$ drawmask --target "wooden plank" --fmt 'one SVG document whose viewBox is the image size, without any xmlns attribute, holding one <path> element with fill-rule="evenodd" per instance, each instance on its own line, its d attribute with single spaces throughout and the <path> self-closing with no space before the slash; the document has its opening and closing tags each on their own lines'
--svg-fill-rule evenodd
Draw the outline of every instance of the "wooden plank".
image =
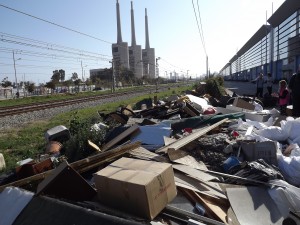
<svg viewBox="0 0 300 225">
<path fill-rule="evenodd" d="M 169 214 L 174 215 L 184 219 L 187 220 L 191 218 L 201 222 L 203 221 L 206 223 L 204 224 L 215 225 L 226 225 L 222 222 L 220 222 L 212 219 L 205 216 L 202 216 L 198 214 L 192 213 L 194 212 L 187 211 L 183 209 L 175 207 L 171 205 L 167 205 L 163 211 L 162 214 L 166 214 L 166 216 L 171 215 Z"/>
<path fill-rule="evenodd" d="M 226 224 L 228 224 L 226 219 L 227 217 L 227 213 L 228 208 L 222 207 L 219 206 L 214 203 L 211 202 L 197 194 L 196 192 L 188 190 L 182 189 L 181 190 L 196 204 L 197 202 L 203 205 L 206 210 L 206 214 L 207 213 L 209 217 L 220 220 Z"/>
<path fill-rule="evenodd" d="M 86 171 L 86 168 L 96 168 L 93 166 L 99 166 L 99 163 L 104 162 L 106 162 L 107 158 L 111 158 L 110 159 L 119 157 L 122 155 L 135 148 L 140 147 L 141 143 L 140 142 L 136 142 L 134 143 L 128 144 L 111 150 L 107 152 L 102 152 L 96 155 L 77 161 L 70 164 L 74 170 L 78 171 L 83 170 L 81 171 Z M 5 188 L 6 187 L 11 186 L 20 187 L 29 184 L 33 182 L 39 181 L 45 178 L 51 174 L 55 169 L 53 169 L 48 171 L 29 177 L 19 180 L 10 183 L 5 185 L 0 186 L 0 192 L 2 192 Z M 90 166 L 92 165 L 93 167 Z"/>
<path fill-rule="evenodd" d="M 217 180 L 219 181 L 218 177 L 214 176 L 211 175 L 193 168 L 189 166 L 185 165 L 173 165 L 173 168 L 190 176 L 194 178 L 204 182 L 209 181 Z M 205 168 L 205 165 L 202 167 Z"/>
<path fill-rule="evenodd" d="M 199 192 L 212 197 L 220 199 L 227 200 L 227 198 L 224 193 L 221 189 L 220 187 L 214 186 L 211 185 L 207 182 L 199 182 L 198 180 L 175 171 L 174 175 L 175 177 L 176 184 L 179 183 L 184 184 L 191 187 L 195 189 Z"/>
<path fill-rule="evenodd" d="M 96 144 L 89 140 L 88 141 L 88 145 L 94 149 L 95 150 L 99 152 L 101 152 L 101 150 Z"/>
<path fill-rule="evenodd" d="M 193 156 L 187 155 L 184 151 L 178 150 L 168 150 L 168 154 L 171 161 L 184 165 L 186 165 L 196 169 L 201 169 L 208 170 L 203 162 L 198 162 Z M 178 155 L 177 153 L 178 151 Z"/>
<path fill-rule="evenodd" d="M 169 145 L 176 141 L 176 139 L 172 138 L 170 138 L 165 136 L 163 137 L 164 139 L 165 146 Z"/>
<path fill-rule="evenodd" d="M 121 141 L 125 138 L 127 137 L 138 130 L 139 130 L 139 126 L 135 124 L 136 125 L 134 125 L 129 128 L 113 139 L 106 144 L 102 147 L 102 150 L 105 151 L 109 149 Z"/>
<path fill-rule="evenodd" d="M 141 159 L 152 160 L 160 162 L 164 162 L 169 163 L 170 161 L 165 157 L 150 151 L 142 147 L 139 147 L 135 149 L 129 151 L 129 154 L 134 157 Z"/>
<path fill-rule="evenodd" d="M 191 134 L 180 139 L 173 143 L 168 146 L 166 146 L 157 150 L 156 152 L 160 152 L 167 153 L 169 149 L 176 150 L 177 150 L 184 146 L 200 137 L 210 131 L 217 127 L 228 120 L 228 118 L 226 118 L 208 127 L 197 132 Z"/>
</svg>

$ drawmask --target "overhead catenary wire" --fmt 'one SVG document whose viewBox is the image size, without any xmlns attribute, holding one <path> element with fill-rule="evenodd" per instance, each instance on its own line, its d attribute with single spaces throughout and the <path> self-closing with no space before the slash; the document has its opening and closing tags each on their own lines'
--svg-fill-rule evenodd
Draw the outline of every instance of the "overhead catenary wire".
<svg viewBox="0 0 300 225">
<path fill-rule="evenodd" d="M 9 34 L 7 34 L 0 32 L 0 36 L 5 35 L 9 35 L 10 38 L 18 38 L 23 41 L 19 41 L 13 40 L 6 38 L 7 39 L 1 38 L 0 40 L 4 42 L 9 42 L 10 44 L 14 44 L 23 45 L 28 47 L 43 48 L 46 50 L 48 50 L 54 47 L 58 47 L 62 48 L 63 47 L 64 49 L 57 50 L 63 52 L 69 52 L 65 49 L 71 50 L 70 49 L 74 50 L 74 48 L 72 48 L 56 45 L 57 44 L 48 43 L 27 38 Z M 65 26 L 33 15 L 10 7 L 2 4 L 0 4 L 0 7 L 5 8 L 7 9 L 15 12 L 32 18 L 52 25 L 84 36 L 103 42 L 107 44 L 112 44 L 112 42 L 107 41 L 89 34 L 70 28 Z M 98 59 L 100 60 L 106 61 L 111 60 L 103 57 L 111 57 L 111 56 L 106 55 L 102 54 L 98 54 Z M 31 54 L 27 52 L 25 53 L 25 50 L 21 50 L 16 52 L 17 54 Z M 87 53 L 92 53 L 87 51 L 82 51 L 81 55 L 79 56 L 84 57 L 85 57 Z M 38 55 L 42 55 L 44 56 L 48 54 L 46 54 L 42 53 L 35 54 Z M 37 45 L 40 44 L 44 45 L 46 44 L 50 46 L 44 46 L 44 47 Z M 48 55 L 50 57 L 57 57 L 57 55 L 54 56 L 49 54 Z M 124 48 L 123 47 L 123 46 L 117 44 L 117 46 Z M 24 42 L 26 41 L 30 42 L 28 43 Z M 101 55 L 103 58 L 101 60 Z M 4 50 L 2 49 L 2 51 L 6 51 Z M 0 51 L 1 53 L 1 48 Z M 95 56 L 90 56 L 93 57 Z"/>
<path fill-rule="evenodd" d="M 204 47 L 205 55 L 207 55 L 206 47 L 205 43 L 204 34 L 202 26 L 201 13 L 200 15 L 199 1 L 197 0 L 197 4 L 199 19 L 201 31 L 201 35 L 203 46 Z"/>
<path fill-rule="evenodd" d="M 192 3 L 194 11 L 195 19 L 196 17 L 197 26 L 200 37 L 201 42 L 205 53 L 206 59 L 206 72 L 207 76 L 209 76 L 208 61 L 208 57 L 205 44 L 204 40 L 204 36 L 202 26 L 200 10 L 198 2 L 198 0 L 197 0 L 198 12 L 199 18 L 201 25 L 201 30 L 200 28 L 198 19 L 197 14 L 195 8 L 194 1 L 192 0 Z"/>
<path fill-rule="evenodd" d="M 199 23 L 198 18 L 195 7 L 194 2 L 194 0 L 192 0 L 193 10 L 194 8 L 194 13 L 197 25 L 198 30 L 200 37 L 201 42 L 205 53 L 205 55 L 207 55 L 204 41 L 203 35 L 201 31 Z M 199 15 L 200 17 L 200 12 Z M 199 19 L 200 21 L 200 18 Z"/>
<path fill-rule="evenodd" d="M 97 40 L 108 44 L 112 44 L 112 43 L 96 37 L 76 30 L 53 22 L 47 20 L 21 11 L 4 5 L 2 4 L 0 4 L 1 7 L 5 8 L 18 13 L 28 16 L 33 18 L 44 22 L 50 24 L 64 29 L 81 35 Z"/>
</svg>

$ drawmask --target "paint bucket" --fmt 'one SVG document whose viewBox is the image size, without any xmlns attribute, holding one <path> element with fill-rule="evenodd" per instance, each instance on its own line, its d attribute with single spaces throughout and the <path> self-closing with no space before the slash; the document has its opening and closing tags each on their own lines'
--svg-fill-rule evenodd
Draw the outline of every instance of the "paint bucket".
<svg viewBox="0 0 300 225">
<path fill-rule="evenodd" d="M 61 148 L 62 148 L 62 144 L 60 142 L 54 141 L 50 141 L 46 147 L 46 152 L 52 154 L 54 154 L 60 152 Z"/>
<path fill-rule="evenodd" d="M 237 157 L 233 156 L 231 156 L 225 160 L 222 165 L 225 172 L 227 172 L 234 167 L 240 165 L 240 162 Z"/>
</svg>

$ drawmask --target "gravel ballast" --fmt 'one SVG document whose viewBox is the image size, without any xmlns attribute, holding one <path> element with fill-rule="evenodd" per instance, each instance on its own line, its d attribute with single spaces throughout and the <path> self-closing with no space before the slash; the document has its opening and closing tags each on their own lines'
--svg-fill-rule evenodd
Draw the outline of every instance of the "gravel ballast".
<svg viewBox="0 0 300 225">
<path fill-rule="evenodd" d="M 118 96 L 94 101 L 79 103 L 73 105 L 69 105 L 61 107 L 57 107 L 50 109 L 48 109 L 21 114 L 10 116 L 8 116 L 0 118 L 0 130 L 13 128 L 20 127 L 29 122 L 31 122 L 39 120 L 49 119 L 58 114 L 68 112 L 74 110 L 80 109 L 97 106 L 108 103 L 112 102 L 116 102 L 124 100 L 128 100 L 130 98 L 136 97 L 141 95 L 141 93 L 134 93 L 130 94 L 122 95 Z"/>
</svg>

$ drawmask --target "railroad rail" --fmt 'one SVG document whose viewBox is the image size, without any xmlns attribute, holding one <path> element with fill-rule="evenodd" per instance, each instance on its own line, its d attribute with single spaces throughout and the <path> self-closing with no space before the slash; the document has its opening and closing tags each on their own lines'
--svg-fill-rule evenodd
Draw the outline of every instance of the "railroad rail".
<svg viewBox="0 0 300 225">
<path fill-rule="evenodd" d="M 145 93 L 151 91 L 155 91 L 156 89 L 152 87 L 148 87 L 141 90 L 129 91 L 123 92 L 119 92 L 115 93 L 98 95 L 95 96 L 79 97 L 71 99 L 59 100 L 42 102 L 32 103 L 24 105 L 23 105 L 0 107 L 0 118 L 8 116 L 11 116 L 36 111 L 43 110 L 51 108 L 60 107 L 68 105 L 77 104 L 85 102 L 101 100 L 102 99 L 115 97 L 119 96 L 128 95 L 135 93 Z M 168 87 L 160 87 L 160 89 L 170 88 Z"/>
<path fill-rule="evenodd" d="M 0 107 L 0 118 L 2 117 L 15 115 L 37 111 L 51 108 L 60 107 L 68 105 L 77 104 L 85 102 L 101 100 L 102 99 L 115 97 L 125 95 L 129 95 L 135 93 L 142 93 L 146 91 L 144 90 L 140 90 L 142 91 L 132 91 L 113 93 L 109 94 L 105 94 L 94 96 L 82 97 L 70 99 L 51 101 L 42 102 L 34 103 L 23 105 Z"/>
</svg>

